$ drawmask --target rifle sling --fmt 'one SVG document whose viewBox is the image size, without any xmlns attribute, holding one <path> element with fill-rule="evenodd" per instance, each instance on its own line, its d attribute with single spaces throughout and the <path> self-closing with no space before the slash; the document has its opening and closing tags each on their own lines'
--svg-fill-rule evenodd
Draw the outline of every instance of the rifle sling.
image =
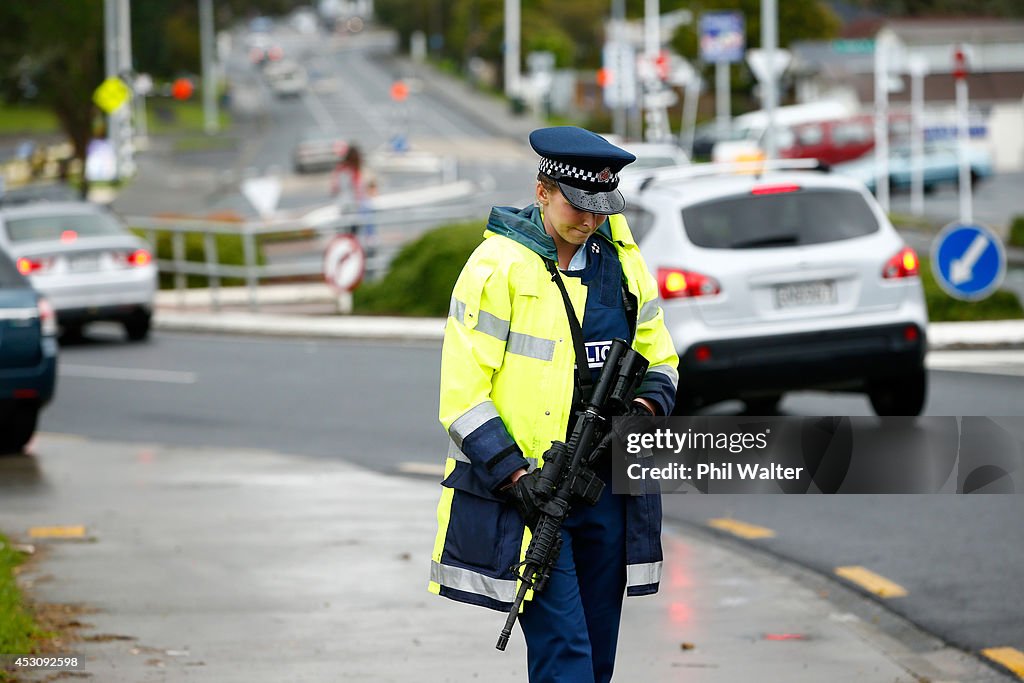
<svg viewBox="0 0 1024 683">
<path fill-rule="evenodd" d="M 589 396 L 593 385 L 593 381 L 583 340 L 583 335 L 581 327 L 561 277 L 558 272 L 556 263 L 545 259 L 545 263 L 552 276 L 552 280 L 558 286 L 566 310 L 576 357 L 575 370 L 575 384 L 578 394 L 574 399 L 574 405 L 578 405 L 580 401 L 584 400 Z"/>
</svg>

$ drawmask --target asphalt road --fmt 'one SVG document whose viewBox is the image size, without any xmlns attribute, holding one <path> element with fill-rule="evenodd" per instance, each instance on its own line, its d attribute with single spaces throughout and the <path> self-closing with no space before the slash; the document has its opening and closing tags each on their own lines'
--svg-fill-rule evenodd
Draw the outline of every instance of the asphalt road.
<svg viewBox="0 0 1024 683">
<path fill-rule="evenodd" d="M 326 458 L 352 453 L 359 464 L 390 473 L 409 463 L 438 466 L 446 450 L 446 438 L 436 420 L 439 349 L 434 345 L 402 345 L 329 341 L 302 341 L 157 333 L 151 343 L 136 345 L 123 342 L 117 329 L 96 326 L 84 343 L 63 347 L 57 399 L 43 415 L 41 429 L 108 440 L 188 446 L 255 447 Z M 729 516 L 774 530 L 777 536 L 749 543 L 827 574 L 840 565 L 863 565 L 907 588 L 909 596 L 886 601 L 886 605 L 950 642 L 969 649 L 1005 645 L 1024 649 L 1023 591 L 1018 578 L 1024 563 L 1024 498 L 1017 496 L 706 496 L 666 496 L 666 514 L 673 519 L 702 527 L 712 517 Z M 932 390 L 926 412 L 933 415 L 1021 415 L 1024 376 L 930 371 Z M 785 414 L 869 415 L 867 401 L 859 397 L 804 393 L 788 397 L 781 407 Z"/>
</svg>

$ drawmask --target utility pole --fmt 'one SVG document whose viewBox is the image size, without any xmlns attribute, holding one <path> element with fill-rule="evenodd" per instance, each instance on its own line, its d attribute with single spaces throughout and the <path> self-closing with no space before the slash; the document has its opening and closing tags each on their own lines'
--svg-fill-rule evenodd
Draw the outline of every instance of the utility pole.
<svg viewBox="0 0 1024 683">
<path fill-rule="evenodd" d="M 890 35 L 883 30 L 876 36 L 874 61 L 875 79 L 874 89 L 875 105 L 875 164 L 876 168 L 875 187 L 875 194 L 884 212 L 888 213 L 890 205 L 889 180 L 890 171 L 889 163 L 888 85 L 890 65 Z"/>
<path fill-rule="evenodd" d="M 625 0 L 612 0 L 612 22 L 613 40 L 621 49 L 625 42 Z M 613 108 L 613 131 L 616 135 L 624 138 L 626 136 L 627 122 L 625 107 L 620 103 Z M 615 73 L 613 77 L 621 81 L 625 80 L 625 75 L 621 73 Z M 623 70 L 628 65 L 622 65 Z"/>
<path fill-rule="evenodd" d="M 130 0 L 118 0 L 117 19 L 118 43 L 118 76 L 127 81 L 129 85 L 133 85 L 133 59 L 131 43 L 131 27 Z M 120 118 L 119 137 L 117 149 L 119 176 L 126 177 L 134 176 L 136 169 L 134 158 L 134 138 L 132 122 L 133 103 L 130 101 L 115 113 Z"/>
<path fill-rule="evenodd" d="M 911 76 L 911 210 L 914 215 L 922 216 L 924 212 L 923 189 L 923 89 L 923 82 L 928 70 L 928 64 L 923 56 L 916 54 L 909 59 L 908 66 Z"/>
<path fill-rule="evenodd" d="M 120 44 L 118 37 L 118 0 L 104 0 L 104 21 L 105 73 L 106 77 L 117 77 L 119 64 L 118 55 Z M 119 148 L 121 121 L 120 113 L 116 111 L 107 115 L 107 141 L 114 155 L 115 161 L 114 178 L 120 177 L 122 170 L 120 160 Z"/>
<path fill-rule="evenodd" d="M 200 28 L 200 43 L 202 67 L 204 127 L 206 134 L 216 134 L 219 130 L 219 120 L 217 108 L 216 93 L 217 84 L 214 68 L 214 25 L 212 5 L 212 0 L 199 0 Z"/>
<path fill-rule="evenodd" d="M 521 27 L 520 0 L 505 0 L 504 7 L 505 30 L 504 37 L 504 75 L 505 95 L 509 98 L 516 98 L 520 96 L 520 41 Z"/>
<path fill-rule="evenodd" d="M 772 161 L 777 155 L 777 150 L 775 132 L 775 114 L 778 98 L 777 84 L 779 73 L 774 69 L 778 46 L 777 9 L 776 0 L 761 0 L 761 38 L 762 48 L 768 54 L 773 66 L 769 76 L 761 85 L 765 90 L 764 105 L 767 115 L 767 126 L 765 138 L 765 158 Z"/>
</svg>

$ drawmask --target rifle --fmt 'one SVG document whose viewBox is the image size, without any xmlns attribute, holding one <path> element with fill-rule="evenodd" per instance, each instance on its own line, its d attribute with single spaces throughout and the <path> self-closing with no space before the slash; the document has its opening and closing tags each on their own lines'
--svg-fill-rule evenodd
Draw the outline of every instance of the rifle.
<svg viewBox="0 0 1024 683">
<path fill-rule="evenodd" d="M 567 443 L 555 441 L 546 453 L 534 493 L 541 501 L 539 518 L 523 561 L 510 568 L 521 583 L 496 645 L 497 650 L 504 651 L 528 590 L 539 593 L 544 590 L 560 551 L 562 542 L 560 531 L 572 503 L 580 501 L 592 506 L 599 500 L 605 484 L 592 469 L 595 448 L 608 431 L 611 415 L 622 414 L 632 399 L 636 387 L 646 372 L 649 362 L 621 339 L 614 339 L 607 355 L 604 366 L 591 395 L 577 415 L 577 421 Z"/>
</svg>

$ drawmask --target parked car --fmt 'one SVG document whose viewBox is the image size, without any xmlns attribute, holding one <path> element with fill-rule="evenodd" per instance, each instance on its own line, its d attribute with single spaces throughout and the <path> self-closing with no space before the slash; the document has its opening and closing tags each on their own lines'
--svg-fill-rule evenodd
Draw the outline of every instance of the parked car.
<svg viewBox="0 0 1024 683">
<path fill-rule="evenodd" d="M 0 248 L 0 454 L 19 452 L 32 436 L 35 430 L 39 413 L 54 395 L 58 347 L 56 339 L 57 325 L 53 308 L 45 298 L 33 289 L 27 278 L 20 274 L 12 258 Z"/>
<path fill-rule="evenodd" d="M 118 218 L 104 209 L 85 202 L 41 202 L 33 204 L 0 208 L 0 247 L 13 257 L 18 271 L 28 277 L 34 287 L 47 297 L 55 310 L 59 324 L 67 335 L 77 335 L 86 323 L 103 320 L 121 322 L 130 340 L 144 340 L 149 334 L 157 281 L 157 272 L 149 245 L 128 231 Z"/>
<path fill-rule="evenodd" d="M 348 143 L 346 139 L 335 133 L 327 132 L 317 129 L 304 132 L 293 150 L 293 167 L 296 173 L 326 172 L 332 170 L 344 157 L 348 150 Z"/>
<path fill-rule="evenodd" d="M 768 112 L 760 110 L 739 115 L 731 123 L 729 133 L 719 136 L 712 148 L 711 157 L 714 162 L 730 162 L 764 158 L 765 138 L 769 121 Z M 853 114 L 852 108 L 844 102 L 827 100 L 816 102 L 779 107 L 774 111 L 774 125 L 777 132 L 776 138 L 777 148 L 782 149 L 785 145 L 782 133 L 791 127 L 811 123 L 842 119 Z"/>
<path fill-rule="evenodd" d="M 862 157 L 874 147 L 873 116 L 859 115 L 823 121 L 801 123 L 779 129 L 777 142 L 779 158 L 803 158 L 816 159 L 829 165 L 841 163 Z"/>
<path fill-rule="evenodd" d="M 648 181 L 626 189 L 626 214 L 650 270 L 656 274 L 665 319 L 680 356 L 678 411 L 683 414 L 722 400 L 742 399 L 753 414 L 771 414 L 787 391 L 809 389 L 866 392 L 877 414 L 917 415 L 922 409 L 926 398 L 925 348 L 927 315 L 916 254 L 906 246 L 872 196 L 855 180 L 807 171 L 768 171 L 756 174 L 725 173 L 694 167 L 652 172 Z"/>
<path fill-rule="evenodd" d="M 931 193 L 939 185 L 945 183 L 957 184 L 959 180 L 959 157 L 956 142 L 943 142 L 925 143 L 923 147 L 922 165 L 923 190 Z M 911 149 L 907 144 L 891 147 L 889 162 L 889 184 L 893 189 L 910 189 L 914 170 Z M 876 160 L 873 154 L 851 162 L 836 165 L 833 169 L 835 173 L 852 177 L 862 182 L 874 193 L 876 182 Z M 983 148 L 970 145 L 968 149 L 968 159 L 972 186 L 991 176 L 993 171 L 991 155 Z"/>
</svg>

